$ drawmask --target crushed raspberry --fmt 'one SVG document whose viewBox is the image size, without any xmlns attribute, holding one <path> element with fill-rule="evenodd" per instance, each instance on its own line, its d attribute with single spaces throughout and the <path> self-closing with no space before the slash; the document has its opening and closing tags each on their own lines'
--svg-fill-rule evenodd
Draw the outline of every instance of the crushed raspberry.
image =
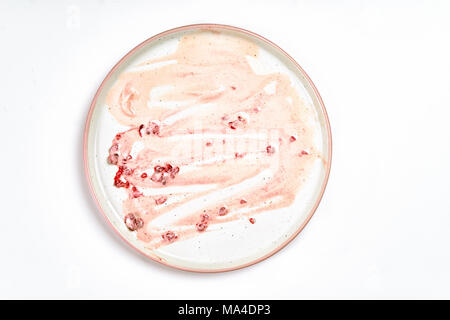
<svg viewBox="0 0 450 320">
<path fill-rule="evenodd" d="M 119 150 L 118 144 L 114 144 L 110 147 L 109 151 L 109 155 L 107 159 L 108 163 L 115 165 L 117 165 L 119 157 L 118 148 Z"/>
<path fill-rule="evenodd" d="M 135 186 L 132 187 L 132 191 L 131 193 L 133 198 L 137 198 L 143 195 L 143 193 L 138 190 Z"/>
<path fill-rule="evenodd" d="M 295 136 L 290 136 L 289 141 L 291 142 L 295 142 L 297 140 Z"/>
<path fill-rule="evenodd" d="M 236 121 L 231 121 L 233 122 L 228 122 L 228 126 L 232 129 L 235 130 L 237 128 L 237 124 Z"/>
<path fill-rule="evenodd" d="M 121 136 L 121 134 L 117 134 L 115 137 L 116 140 L 120 140 Z"/>
<path fill-rule="evenodd" d="M 129 186 L 129 182 L 127 181 L 122 181 L 121 179 L 123 172 L 123 167 L 119 167 L 114 178 L 114 185 L 119 188 L 122 187 L 128 188 Z"/>
<path fill-rule="evenodd" d="M 154 182 L 162 182 L 164 174 L 163 172 L 156 172 L 151 176 L 151 180 Z"/>
<path fill-rule="evenodd" d="M 153 121 L 150 121 L 147 126 L 145 132 L 148 135 L 152 134 L 157 135 L 161 134 L 160 133 L 160 125 Z"/>
<path fill-rule="evenodd" d="M 266 150 L 268 154 L 272 154 L 276 152 L 275 147 L 274 147 L 270 145 L 266 147 Z"/>
<path fill-rule="evenodd" d="M 141 178 L 145 179 L 146 177 L 147 179 L 148 174 L 147 176 L 147 172 L 146 174 L 145 172 L 141 174 Z"/>
<path fill-rule="evenodd" d="M 180 169 L 177 165 L 176 167 L 173 168 L 171 172 L 174 176 L 175 175 L 179 173 Z"/>
<path fill-rule="evenodd" d="M 167 196 L 161 196 L 155 199 L 155 203 L 158 205 L 160 205 L 166 202 L 167 200 Z"/>
<path fill-rule="evenodd" d="M 129 213 L 129 214 L 125 216 L 124 221 L 125 224 L 130 231 L 135 231 L 143 227 L 144 223 L 143 219 L 136 217 L 133 213 Z"/>
<path fill-rule="evenodd" d="M 166 233 L 162 235 L 163 240 L 169 241 L 170 242 L 175 240 L 179 237 L 172 231 L 167 231 Z"/>
<path fill-rule="evenodd" d="M 129 183 L 128 181 L 124 182 L 120 180 L 115 180 L 114 183 L 115 186 L 119 188 L 124 187 L 124 188 L 128 188 L 129 187 Z"/>
<path fill-rule="evenodd" d="M 207 229 L 208 225 L 208 222 L 210 218 L 208 214 L 202 214 L 201 217 L 201 222 L 197 223 L 196 225 L 196 229 L 200 232 L 201 232 Z"/>
<path fill-rule="evenodd" d="M 170 164 L 166 164 L 165 166 L 160 166 L 158 165 L 154 167 L 154 171 L 155 171 L 151 178 L 152 181 L 157 182 L 161 182 L 164 186 L 167 182 L 169 177 L 173 179 L 175 178 L 175 177 L 179 172 L 179 167 L 174 167 Z"/>
<path fill-rule="evenodd" d="M 249 115 L 245 112 L 239 112 L 237 117 L 238 121 L 239 121 L 244 125 L 248 123 L 249 119 Z"/>
<path fill-rule="evenodd" d="M 218 212 L 219 215 L 222 216 L 226 215 L 229 211 L 226 207 L 221 207 Z"/>
<path fill-rule="evenodd" d="M 119 179 L 123 172 L 123 168 L 121 165 L 119 168 L 118 166 L 118 171 L 116 173 L 116 177 L 119 177 Z"/>
<path fill-rule="evenodd" d="M 200 232 L 202 232 L 206 230 L 208 226 L 208 223 L 204 222 L 200 223 L 197 223 L 196 225 L 196 229 Z"/>
<path fill-rule="evenodd" d="M 134 170 L 129 168 L 126 168 L 126 166 L 123 170 L 123 175 L 127 175 L 128 176 L 132 174 Z"/>
<path fill-rule="evenodd" d="M 256 222 L 254 218 L 249 218 L 249 222 L 252 224 L 254 224 Z"/>
<path fill-rule="evenodd" d="M 235 158 L 242 158 L 245 156 L 243 155 L 245 154 L 236 152 L 235 154 Z"/>
<path fill-rule="evenodd" d="M 228 122 L 228 126 L 232 129 L 234 130 L 240 127 L 241 128 L 245 126 L 248 122 L 248 114 L 244 112 L 239 112 L 239 113 L 233 116 L 233 118 L 236 120 L 230 121 Z"/>
<path fill-rule="evenodd" d="M 240 202 L 240 204 L 245 204 L 248 202 L 244 199 L 241 199 Z"/>
<path fill-rule="evenodd" d="M 309 155 L 309 153 L 304 150 L 303 150 L 299 153 L 299 157 L 302 157 L 304 155 Z"/>
</svg>

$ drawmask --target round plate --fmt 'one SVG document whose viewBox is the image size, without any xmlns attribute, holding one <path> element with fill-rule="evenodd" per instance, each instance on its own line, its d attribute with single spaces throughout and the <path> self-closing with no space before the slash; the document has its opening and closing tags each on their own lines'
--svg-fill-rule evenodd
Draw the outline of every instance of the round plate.
<svg viewBox="0 0 450 320">
<path fill-rule="evenodd" d="M 90 106 L 84 137 L 84 161 L 88 184 L 101 212 L 118 235 L 137 251 L 158 262 L 184 270 L 203 272 L 229 271 L 256 263 L 272 255 L 292 240 L 303 228 L 316 210 L 324 191 L 330 170 L 331 154 L 331 132 L 325 108 L 317 90 L 302 68 L 285 52 L 273 43 L 252 32 L 225 25 L 202 24 L 181 27 L 161 33 L 143 42 L 123 57 L 108 74 L 100 86 Z"/>
</svg>

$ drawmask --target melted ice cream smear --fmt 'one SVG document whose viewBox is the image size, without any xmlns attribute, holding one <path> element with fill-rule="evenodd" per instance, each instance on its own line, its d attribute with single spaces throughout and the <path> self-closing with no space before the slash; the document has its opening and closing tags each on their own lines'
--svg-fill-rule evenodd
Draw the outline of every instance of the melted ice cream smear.
<svg viewBox="0 0 450 320">
<path fill-rule="evenodd" d="M 286 207 L 292 204 L 300 187 L 310 171 L 314 162 L 322 156 L 313 148 L 314 129 L 310 124 L 313 112 L 306 107 L 287 75 L 281 73 L 257 74 L 248 62 L 258 58 L 259 47 L 249 40 L 224 33 L 208 31 L 198 31 L 182 36 L 175 52 L 164 57 L 146 61 L 121 74 L 107 95 L 107 104 L 110 112 L 120 124 L 128 126 L 129 130 L 117 133 L 112 142 L 108 158 L 109 164 L 117 166 L 117 172 L 113 180 L 116 187 L 124 189 L 128 196 L 123 202 L 124 222 L 130 230 L 137 232 L 137 237 L 153 249 L 206 232 L 213 232 L 217 225 L 240 219 L 245 223 L 256 223 L 254 216 L 263 211 Z"/>
</svg>

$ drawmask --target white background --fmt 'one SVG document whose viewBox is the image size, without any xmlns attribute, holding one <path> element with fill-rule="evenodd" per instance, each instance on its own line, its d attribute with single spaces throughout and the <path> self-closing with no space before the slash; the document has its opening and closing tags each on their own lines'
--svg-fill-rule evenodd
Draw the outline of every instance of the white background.
<svg viewBox="0 0 450 320">
<path fill-rule="evenodd" d="M 0 298 L 193 298 L 450 298 L 450 126 L 450 2 L 446 1 L 190 1 L 11 1 L 0 1 L 0 127 L 1 147 Z M 141 257 L 121 242 L 103 221 L 90 196 L 84 176 L 82 160 L 82 136 L 89 105 L 101 81 L 112 66 L 130 49 L 152 35 L 177 26 L 204 22 L 230 24 L 254 31 L 277 43 L 295 58 L 315 82 L 325 102 L 332 126 L 334 152 L 330 180 L 322 202 L 313 218 L 302 234 L 275 256 L 249 268 L 223 274 L 198 274 L 173 270 Z"/>
</svg>

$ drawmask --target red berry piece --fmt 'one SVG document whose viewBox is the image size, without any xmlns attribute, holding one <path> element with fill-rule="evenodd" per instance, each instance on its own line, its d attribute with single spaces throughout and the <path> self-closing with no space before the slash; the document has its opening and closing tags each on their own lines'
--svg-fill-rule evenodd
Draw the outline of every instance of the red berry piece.
<svg viewBox="0 0 450 320">
<path fill-rule="evenodd" d="M 266 150 L 268 154 L 272 154 L 276 152 L 276 151 L 275 147 L 274 147 L 270 145 L 266 147 Z"/>
<path fill-rule="evenodd" d="M 143 195 L 143 193 L 138 190 L 134 185 L 132 188 L 132 189 L 131 193 L 133 198 L 137 198 Z"/>
<path fill-rule="evenodd" d="M 155 199 L 155 203 L 158 205 L 164 204 L 167 200 L 167 196 L 161 196 Z"/>
<path fill-rule="evenodd" d="M 114 144 L 110 147 L 109 151 L 109 155 L 107 159 L 108 163 L 115 165 L 117 165 L 119 157 L 118 148 L 119 150 L 118 144 Z"/>
<path fill-rule="evenodd" d="M 152 134 L 155 135 L 159 135 L 160 133 L 160 125 L 157 123 L 153 121 L 150 121 L 147 126 L 145 130 L 145 133 L 148 135 Z"/>
<path fill-rule="evenodd" d="M 172 231 L 167 231 L 166 233 L 162 235 L 163 240 L 171 242 L 177 239 L 179 237 Z"/>
<path fill-rule="evenodd" d="M 231 121 L 233 122 L 228 122 L 228 125 L 231 129 L 236 130 L 237 126 L 237 122 L 235 121 Z"/>
<path fill-rule="evenodd" d="M 225 206 L 224 206 L 220 208 L 218 212 L 219 215 L 222 216 L 226 215 L 229 211 Z"/>
<path fill-rule="evenodd" d="M 154 182 L 159 182 L 163 184 L 164 186 L 167 182 L 168 178 L 168 174 L 164 172 L 156 172 L 152 175 L 151 180 Z"/>
<path fill-rule="evenodd" d="M 127 168 L 125 167 L 123 170 L 123 175 L 127 175 L 128 176 L 132 174 L 133 173 L 133 169 Z"/>
<path fill-rule="evenodd" d="M 202 223 L 197 223 L 196 225 L 196 229 L 200 232 L 202 232 L 206 230 L 208 226 L 208 223 L 206 222 L 200 222 Z"/>
<path fill-rule="evenodd" d="M 123 167 L 119 167 L 118 171 L 117 171 L 115 176 L 114 179 L 114 185 L 119 188 L 122 187 L 127 188 L 129 187 L 129 183 L 130 182 L 121 180 L 121 179 L 123 172 Z"/>
<path fill-rule="evenodd" d="M 143 227 L 144 226 L 144 222 L 143 219 L 136 217 L 133 213 L 129 213 L 129 214 L 125 216 L 124 221 L 125 224 L 130 231 L 135 231 Z"/>
<path fill-rule="evenodd" d="M 299 153 L 299 157 L 301 157 L 305 155 L 309 155 L 309 153 L 304 150 L 303 150 Z"/>
<path fill-rule="evenodd" d="M 114 183 L 114 185 L 119 188 L 123 187 L 125 188 L 129 188 L 129 183 L 128 181 L 124 182 L 118 179 L 119 180 L 115 180 Z"/>
</svg>

